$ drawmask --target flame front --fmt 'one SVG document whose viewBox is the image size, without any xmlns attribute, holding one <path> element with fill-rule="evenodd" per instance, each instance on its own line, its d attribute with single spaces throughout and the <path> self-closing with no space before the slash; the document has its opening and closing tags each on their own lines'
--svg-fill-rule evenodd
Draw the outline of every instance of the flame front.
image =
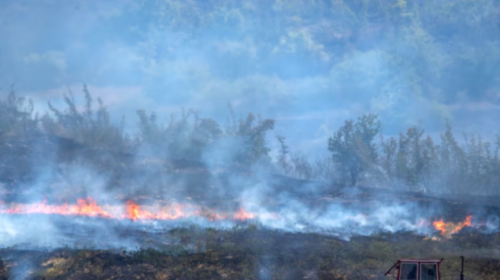
<svg viewBox="0 0 500 280">
<path fill-rule="evenodd" d="M 155 215 L 154 215 L 148 211 L 140 209 L 140 206 L 131 201 L 128 201 L 126 210 L 127 214 L 127 218 L 133 220 L 133 221 L 142 220 L 148 220 L 155 219 Z"/>
<path fill-rule="evenodd" d="M 224 220 L 230 218 L 243 221 L 256 218 L 254 214 L 247 212 L 242 208 L 233 214 L 220 213 L 192 205 L 174 203 L 170 205 L 160 208 L 156 211 L 150 210 L 149 207 L 139 205 L 132 201 L 127 201 L 125 207 L 107 206 L 99 206 L 92 198 L 88 197 L 87 199 L 78 199 L 76 204 L 70 205 L 66 203 L 61 205 L 51 205 L 44 201 L 40 203 L 28 204 L 14 204 L 7 208 L 1 208 L 6 206 L 4 203 L 0 203 L 0 214 L 49 214 L 69 216 L 69 215 L 80 216 L 97 217 L 113 219 L 127 219 L 135 221 L 142 220 L 174 220 L 182 218 L 187 218 L 195 216 L 204 217 L 212 221 L 217 220 Z"/>
<path fill-rule="evenodd" d="M 252 213 L 245 212 L 245 210 L 244 209 L 240 207 L 238 211 L 233 216 L 234 219 L 239 220 L 246 221 L 244 220 L 250 219 L 254 219 L 255 217 L 256 216 Z"/>
<path fill-rule="evenodd" d="M 442 219 L 433 222 L 433 225 L 435 229 L 439 231 L 441 235 L 449 238 L 452 235 L 458 232 L 467 226 L 471 226 L 472 216 L 470 215 L 466 217 L 465 221 L 456 223 L 450 222 L 446 222 Z"/>
<path fill-rule="evenodd" d="M 65 203 L 61 205 L 48 204 L 46 201 L 40 203 L 26 204 L 6 204 L 0 201 L 0 214 L 46 214 L 70 216 L 81 216 L 138 221 L 157 220 L 174 220 L 183 218 L 198 217 L 212 221 L 221 220 L 227 220 L 244 221 L 256 219 L 268 220 L 270 219 L 279 220 L 280 216 L 274 213 L 263 212 L 258 215 L 247 211 L 241 207 L 236 211 L 232 213 L 216 211 L 192 204 L 188 204 L 174 203 L 161 207 L 157 205 L 153 206 L 141 205 L 129 200 L 123 205 L 105 205 L 101 206 L 94 200 L 90 197 L 83 199 L 77 199 L 76 204 L 69 204 Z M 432 227 L 439 231 L 442 236 L 449 238 L 464 228 L 472 225 L 472 216 L 468 215 L 462 223 L 446 222 L 442 219 L 432 222 Z M 366 221 L 370 219 L 369 215 L 359 214 L 343 218 L 357 222 L 362 227 Z M 421 228 L 431 226 L 430 220 L 421 219 L 415 222 L 415 226 Z"/>
<path fill-rule="evenodd" d="M 84 199 L 78 199 L 76 205 L 68 205 L 67 203 L 60 205 L 49 205 L 44 201 L 40 203 L 30 204 L 18 204 L 4 210 L 0 210 L 0 213 L 9 214 L 47 214 L 70 215 L 76 215 L 83 216 L 96 217 L 113 218 L 113 216 L 106 211 L 96 203 L 91 197 Z"/>
</svg>

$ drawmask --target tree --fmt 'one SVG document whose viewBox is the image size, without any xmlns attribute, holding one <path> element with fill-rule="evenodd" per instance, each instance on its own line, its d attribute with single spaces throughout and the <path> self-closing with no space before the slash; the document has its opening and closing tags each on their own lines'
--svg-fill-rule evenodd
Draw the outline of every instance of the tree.
<svg viewBox="0 0 500 280">
<path fill-rule="evenodd" d="M 240 151 L 235 158 L 241 163 L 246 164 L 251 164 L 255 162 L 263 156 L 267 156 L 270 149 L 266 145 L 265 138 L 267 131 L 274 129 L 274 120 L 269 119 L 261 120 L 259 117 L 258 122 L 254 127 L 255 116 L 250 112 L 245 120 L 241 120 L 235 135 L 237 139 L 241 140 L 241 147 Z"/>
<path fill-rule="evenodd" d="M 70 95 L 64 95 L 64 100 L 67 107 L 66 111 L 55 108 L 49 101 L 48 106 L 55 118 L 46 115 L 42 120 L 42 127 L 48 133 L 67 138 L 86 145 L 96 148 L 98 147 L 124 153 L 128 153 L 132 147 L 132 143 L 128 137 L 124 132 L 124 119 L 122 119 L 122 123 L 118 126 L 112 123 L 110 116 L 102 100 L 97 98 L 98 107 L 96 111 L 93 110 L 93 100 L 88 90 L 86 85 L 82 85 L 85 99 L 84 109 L 79 112 L 77 104 L 71 92 Z"/>
<path fill-rule="evenodd" d="M 408 141 L 409 160 L 408 165 L 407 183 L 415 189 L 421 182 L 425 166 L 425 163 L 423 155 L 423 144 L 422 137 L 424 133 L 423 129 L 421 127 L 413 126 L 407 130 L 406 136 Z"/>
<path fill-rule="evenodd" d="M 453 192 L 464 187 L 465 180 L 465 176 L 467 169 L 467 164 L 464 151 L 458 144 L 453 135 L 451 126 L 448 121 L 446 124 L 446 129 L 445 133 L 440 135 L 441 140 L 441 144 L 439 148 L 439 153 L 440 161 L 439 165 L 441 174 L 444 180 L 441 184 L 447 188 L 453 188 Z"/>
<path fill-rule="evenodd" d="M 437 160 L 438 160 L 436 152 L 436 148 L 434 144 L 433 139 L 428 135 L 426 139 L 423 141 L 422 152 L 423 164 L 424 162 L 423 171 L 421 177 L 421 181 L 423 185 L 426 189 L 432 187 L 432 182 L 434 178 L 437 174 L 435 172 L 437 165 Z"/>
<path fill-rule="evenodd" d="M 285 175 L 289 173 L 291 167 L 288 161 L 289 148 L 286 144 L 285 141 L 285 137 L 281 136 L 277 136 L 277 140 L 278 140 L 280 144 L 280 148 L 278 158 L 278 163 L 280 168 L 281 168 Z"/>
<path fill-rule="evenodd" d="M 408 178 L 407 178 L 409 171 L 408 172 L 409 156 L 409 148 L 408 139 L 404 133 L 399 133 L 398 148 L 398 150 L 396 156 L 396 164 L 395 168 L 396 172 L 396 177 L 400 180 L 404 182 L 407 182 Z"/>
<path fill-rule="evenodd" d="M 385 173 L 386 179 L 390 179 L 395 178 L 396 174 L 396 154 L 398 146 L 397 140 L 393 137 L 392 137 L 385 141 L 383 137 L 382 136 L 381 143 L 382 149 L 382 153 L 383 157 L 380 160 L 381 166 Z"/>
<path fill-rule="evenodd" d="M 377 115 L 372 114 L 360 116 L 355 124 L 352 120 L 347 120 L 343 126 L 328 139 L 328 149 L 332 154 L 332 159 L 337 165 L 341 172 L 342 180 L 345 184 L 347 180 L 350 185 L 356 185 L 360 176 L 376 163 L 378 155 L 376 146 L 373 142 L 374 138 L 381 130 L 381 125 Z"/>
<path fill-rule="evenodd" d="M 18 134 L 29 132 L 33 132 L 37 130 L 38 118 L 33 114 L 34 108 L 32 101 L 22 97 L 18 97 L 15 92 L 14 86 L 12 86 L 6 100 L 0 100 L 0 136 L 7 133 Z"/>
</svg>

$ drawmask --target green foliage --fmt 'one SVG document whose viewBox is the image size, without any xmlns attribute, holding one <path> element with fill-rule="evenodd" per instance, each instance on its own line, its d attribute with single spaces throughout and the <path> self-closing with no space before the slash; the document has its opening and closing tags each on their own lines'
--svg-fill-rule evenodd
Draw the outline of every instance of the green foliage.
<svg viewBox="0 0 500 280">
<path fill-rule="evenodd" d="M 5 100 L 0 100 L 0 136 L 8 134 L 13 135 L 18 135 L 37 131 L 37 116 L 33 114 L 34 110 L 33 104 L 31 100 L 28 100 L 23 97 L 18 97 L 15 92 L 14 87 L 11 87 L 10 91 Z"/>
<path fill-rule="evenodd" d="M 85 84 L 83 88 L 85 103 L 83 110 L 79 111 L 75 100 L 72 94 L 63 96 L 67 107 L 64 111 L 55 108 L 49 101 L 48 106 L 54 117 L 46 115 L 40 120 L 43 128 L 47 133 L 70 139 L 82 144 L 90 146 L 94 148 L 98 148 L 125 153 L 130 151 L 132 145 L 131 141 L 123 131 L 124 123 L 119 126 L 114 125 L 111 121 L 110 116 L 102 100 L 98 98 L 98 107 L 95 113 L 93 107 L 93 100 Z"/>
<path fill-rule="evenodd" d="M 328 139 L 328 149 L 332 154 L 332 158 L 341 172 L 341 179 L 344 184 L 356 185 L 361 175 L 375 164 L 378 156 L 377 150 L 373 141 L 379 133 L 381 129 L 381 124 L 376 115 L 370 114 L 359 118 L 356 123 L 350 120 L 346 121 L 344 125 Z"/>
<path fill-rule="evenodd" d="M 374 115 L 360 118 L 356 124 L 352 121 L 347 121 L 328 141 L 328 148 L 331 153 L 335 167 L 339 173 L 335 179 L 340 179 L 340 182 L 354 184 L 364 174 L 378 175 L 379 170 L 384 176 L 372 176 L 372 182 L 391 186 L 395 188 L 402 186 L 406 189 L 416 191 L 445 192 L 457 194 L 469 193 L 498 195 L 498 190 L 494 187 L 500 180 L 500 176 L 497 171 L 500 164 L 498 153 L 500 149 L 499 135 L 495 144 L 484 141 L 481 136 L 465 136 L 465 141 L 462 145 L 456 140 L 450 124 L 446 123 L 445 131 L 440 134 L 440 140 L 437 145 L 429 135 L 426 136 L 421 126 L 413 126 L 407 129 L 406 133 L 400 133 L 397 139 L 393 137 L 386 139 L 382 136 L 380 142 L 376 143 L 372 141 L 380 130 L 380 124 Z M 363 128 L 366 133 L 362 134 Z"/>
<path fill-rule="evenodd" d="M 315 176 L 314 172 L 313 167 L 309 162 L 309 161 L 305 155 L 300 153 L 296 153 L 291 156 L 292 174 L 293 174 L 297 177 L 303 179 L 311 179 Z"/>
<path fill-rule="evenodd" d="M 454 137 L 451 125 L 447 122 L 445 132 L 440 135 L 440 141 L 438 146 L 430 136 L 424 137 L 424 132 L 422 128 L 415 126 L 409 128 L 405 134 L 400 133 L 398 142 L 393 138 L 386 140 L 382 139 L 381 144 L 382 155 L 380 159 L 379 164 L 384 171 L 387 181 L 394 183 L 402 183 L 411 189 L 417 191 L 423 190 L 456 193 L 468 193 L 473 192 L 483 194 L 498 194 L 493 185 L 500 181 L 496 171 L 499 165 L 498 152 L 500 146 L 486 142 L 479 136 L 465 136 L 465 143 L 461 146 Z"/>
<path fill-rule="evenodd" d="M 241 146 L 235 157 L 236 162 L 242 163 L 246 165 L 253 164 L 263 157 L 267 156 L 270 149 L 266 145 L 266 133 L 274 128 L 274 120 L 269 119 L 261 120 L 259 116 L 255 124 L 256 118 L 252 113 L 249 113 L 246 119 L 240 119 L 237 129 L 232 131 L 228 131 L 227 137 L 234 137 L 241 145 Z"/>
<path fill-rule="evenodd" d="M 202 161 L 204 151 L 209 149 L 227 140 L 231 140 L 236 144 L 236 148 L 227 148 L 235 154 L 231 157 L 234 162 L 226 162 L 223 164 L 228 164 L 237 163 L 246 165 L 250 165 L 256 162 L 260 159 L 268 155 L 269 149 L 266 145 L 266 133 L 274 128 L 274 121 L 269 119 L 264 120 L 256 119 L 254 115 L 250 113 L 246 119 L 240 119 L 237 123 L 236 121 L 223 131 L 217 122 L 208 118 L 200 118 L 191 110 L 187 112 L 183 111 L 180 119 L 176 120 L 174 116 L 171 117 L 169 124 L 165 127 L 157 123 L 156 115 L 153 113 L 148 116 L 144 110 L 137 111 L 140 120 L 139 127 L 139 135 L 140 143 L 147 146 L 153 150 L 155 154 L 159 154 L 169 158 Z"/>
<path fill-rule="evenodd" d="M 372 91 L 374 95 L 389 91 L 402 96 L 413 95 L 431 97 L 441 102 L 445 101 L 447 95 L 460 92 L 472 98 L 486 95 L 492 87 L 499 88 L 495 79 L 499 76 L 500 50 L 500 27 L 497 14 L 498 0 L 466 0 L 448 1 L 430 0 L 418 1 L 396 0 L 373 1 L 361 0 L 340 1 L 320 0 L 226 1 L 142 0 L 136 2 L 134 12 L 144 13 L 151 22 L 145 23 L 141 35 L 146 34 L 151 26 L 160 34 L 175 34 L 178 41 L 197 44 L 200 38 L 210 46 L 210 39 L 237 42 L 242 45 L 252 44 L 249 48 L 257 50 L 258 59 L 266 59 L 270 55 L 284 55 L 295 54 L 329 69 L 341 80 L 339 91 L 344 93 L 354 91 L 352 96 Z M 358 57 L 363 57 L 361 64 L 346 70 L 346 66 Z M 374 67 L 369 60 L 378 59 L 378 67 Z M 254 56 L 249 56 L 248 63 L 253 63 Z M 165 45 L 156 45 L 160 49 Z M 376 86 L 370 80 L 376 80 Z"/>
<path fill-rule="evenodd" d="M 33 178 L 33 173 L 37 167 L 31 159 L 41 155 L 36 151 L 36 145 L 43 143 L 43 136 L 38 126 L 38 116 L 33 113 L 34 109 L 33 103 L 23 97 L 18 97 L 12 87 L 6 99 L 0 101 L 0 181 L 13 183 L 23 181 L 27 181 Z"/>
<path fill-rule="evenodd" d="M 386 175 L 386 179 L 392 178 L 396 178 L 396 152 L 398 148 L 398 143 L 395 138 L 392 137 L 386 140 L 381 135 L 381 141 L 382 155 L 380 159 L 380 165 L 384 170 Z"/>
<path fill-rule="evenodd" d="M 131 136 L 124 131 L 124 120 L 118 125 L 112 121 L 107 109 L 102 100 L 97 97 L 97 108 L 94 107 L 94 99 L 84 84 L 83 89 L 83 105 L 79 103 L 72 93 L 62 96 L 66 107 L 61 109 L 48 103 L 49 112 L 41 118 L 33 114 L 34 109 L 32 103 L 21 97 L 17 97 L 13 90 L 5 100 L 0 100 L 0 181 L 6 182 L 26 181 L 31 175 L 35 175 L 36 163 L 35 157 L 41 157 L 45 159 L 55 159 L 54 163 L 79 161 L 93 165 L 98 170 L 105 170 L 114 185 L 119 185 L 123 179 L 137 172 L 146 165 L 173 162 L 174 166 L 178 163 L 189 168 L 195 166 L 199 167 L 206 162 L 207 157 L 224 153 L 230 154 L 220 164 L 227 166 L 236 165 L 242 167 L 247 167 L 258 162 L 264 163 L 269 162 L 266 140 L 267 133 L 274 128 L 274 120 L 257 118 L 251 112 L 245 119 L 233 120 L 233 124 L 224 131 L 214 119 L 200 118 L 193 110 L 183 110 L 179 118 L 172 114 L 166 126 L 159 121 L 155 113 L 148 113 L 144 110 L 137 111 L 139 121 L 136 135 Z M 141 162 L 137 163 L 132 155 L 138 155 Z M 37 147 L 44 149 L 33 149 Z"/>
<path fill-rule="evenodd" d="M 281 136 L 277 136 L 277 139 L 280 145 L 279 153 L 278 158 L 278 164 L 279 166 L 282 170 L 284 174 L 289 174 L 290 170 L 290 165 L 288 161 L 289 148 L 285 143 L 285 137 Z"/>
<path fill-rule="evenodd" d="M 187 111 L 183 110 L 179 120 L 175 119 L 175 115 L 171 115 L 170 120 L 167 126 L 163 126 L 157 122 L 156 114 L 152 113 L 148 116 L 144 110 L 138 110 L 137 112 L 140 121 L 139 126 L 139 134 L 138 136 L 140 143 L 150 149 L 150 153 L 173 159 L 180 159 L 199 160 L 200 156 L 200 146 L 193 145 L 196 140 L 201 145 L 206 139 L 200 139 L 199 135 L 196 135 L 197 129 L 201 126 L 192 110 Z M 197 140 L 192 138 L 198 138 Z"/>
<path fill-rule="evenodd" d="M 137 111 L 139 119 L 138 134 L 133 138 L 123 132 L 123 123 L 117 126 L 111 120 L 106 108 L 101 100 L 97 99 L 98 107 L 94 110 L 92 97 L 84 85 L 84 105 L 79 107 L 72 94 L 64 96 L 66 110 L 60 110 L 48 103 L 52 115 L 47 114 L 40 118 L 33 114 L 33 104 L 11 91 L 6 100 L 0 101 L 0 123 L 3 132 L 0 144 L 2 159 L 0 176 L 3 181 L 27 180 L 35 170 L 31 159 L 36 156 L 52 156 L 49 150 L 44 154 L 35 153 L 30 144 L 36 135 L 45 137 L 43 141 L 50 141 L 50 137 L 57 136 L 69 143 L 71 147 L 84 147 L 86 151 L 98 150 L 97 154 L 82 154 L 100 168 L 104 166 L 113 174 L 111 178 L 119 178 L 125 173 L 134 172 L 134 166 L 123 167 L 125 157 L 139 148 L 141 152 L 148 151 L 148 155 L 161 160 L 186 160 L 191 163 L 205 161 L 207 152 L 224 152 L 230 154 L 221 165 L 249 166 L 269 159 L 269 148 L 266 142 L 267 133 L 274 128 L 274 120 L 257 118 L 251 113 L 244 119 L 237 119 L 232 111 L 230 124 L 223 130 L 216 121 L 208 118 L 200 118 L 193 110 L 183 111 L 179 119 L 172 115 L 167 125 L 161 124 L 154 113 L 149 114 L 142 110 Z M 500 135 L 494 143 L 487 142 L 479 135 L 464 136 L 465 141 L 462 145 L 456 140 L 449 122 L 437 143 L 419 126 L 412 126 L 398 136 L 385 139 L 382 135 L 380 142 L 374 141 L 382 128 L 377 116 L 371 114 L 360 117 L 356 122 L 348 120 L 328 140 L 329 157 L 318 158 L 314 162 L 299 151 L 291 152 L 283 136 L 278 136 L 279 148 L 276 166 L 283 174 L 303 179 L 317 179 L 335 181 L 345 185 L 368 183 L 388 184 L 395 187 L 400 186 L 416 191 L 432 191 L 456 193 L 498 194 L 500 159 Z"/>
<path fill-rule="evenodd" d="M 276 136 L 279 143 L 279 148 L 277 162 L 278 171 L 285 175 L 303 179 L 317 179 L 329 181 L 334 180 L 334 167 L 330 158 L 328 157 L 321 157 L 312 161 L 303 154 L 299 152 L 290 153 L 288 145 L 285 142 L 285 137 L 281 136 Z"/>
</svg>

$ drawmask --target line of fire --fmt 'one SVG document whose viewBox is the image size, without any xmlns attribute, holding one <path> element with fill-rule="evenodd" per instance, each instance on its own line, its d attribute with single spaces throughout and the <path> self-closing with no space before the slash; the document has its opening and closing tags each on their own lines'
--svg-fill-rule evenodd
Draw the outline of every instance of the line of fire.
<svg viewBox="0 0 500 280">
<path fill-rule="evenodd" d="M 232 213 L 224 212 L 220 212 L 191 204 L 187 204 L 175 203 L 170 205 L 153 207 L 145 205 L 139 205 L 129 200 L 123 205 L 98 205 L 96 201 L 89 197 L 84 199 L 77 199 L 76 204 L 49 204 L 45 201 L 39 203 L 25 204 L 14 204 L 8 205 L 0 202 L 0 214 L 18 215 L 42 214 L 47 215 L 80 216 L 121 220 L 126 219 L 134 221 L 163 220 L 167 220 L 188 219 L 192 217 L 201 217 L 211 221 L 221 220 L 250 221 L 259 221 L 259 216 L 254 213 L 246 211 L 241 207 Z M 455 222 L 446 221 L 442 219 L 430 219 L 426 220 L 422 219 L 414 225 L 419 228 L 432 227 L 444 237 L 449 238 L 454 234 L 466 227 L 478 227 L 485 223 L 472 223 L 473 218 L 472 215 L 467 215 L 463 221 Z M 280 218 L 278 214 L 273 214 L 274 219 L 279 220 Z M 156 210 L 148 210 L 156 207 Z"/>
</svg>

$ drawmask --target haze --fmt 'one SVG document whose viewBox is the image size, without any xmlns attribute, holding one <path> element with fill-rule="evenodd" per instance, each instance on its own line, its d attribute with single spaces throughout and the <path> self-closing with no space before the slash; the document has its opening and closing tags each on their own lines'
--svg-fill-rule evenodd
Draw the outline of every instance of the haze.
<svg viewBox="0 0 500 280">
<path fill-rule="evenodd" d="M 92 96 L 101 97 L 116 121 L 124 114 L 130 127 L 137 123 L 136 110 L 141 109 L 156 113 L 166 122 L 170 113 L 179 113 L 181 107 L 196 109 L 200 115 L 224 122 L 228 114 L 227 103 L 231 104 L 240 117 L 252 112 L 277 121 L 274 133 L 287 137 L 294 149 L 306 153 L 323 154 L 329 137 L 347 119 L 354 119 L 365 113 L 379 113 L 385 135 L 394 135 L 421 121 L 427 132 L 435 135 L 444 129 L 445 119 L 450 120 L 457 132 L 482 133 L 491 138 L 496 131 L 495 123 L 499 116 L 500 81 L 499 12 L 498 2 L 492 0 L 462 1 L 263 1 L 24 1 L 3 0 L 0 15 L 0 84 L 5 95 L 13 82 L 18 94 L 33 99 L 39 111 L 45 111 L 47 100 L 57 105 L 69 88 L 80 98 L 82 84 L 87 84 Z M 447 9 L 453 10 L 453 14 L 446 14 Z"/>
</svg>

